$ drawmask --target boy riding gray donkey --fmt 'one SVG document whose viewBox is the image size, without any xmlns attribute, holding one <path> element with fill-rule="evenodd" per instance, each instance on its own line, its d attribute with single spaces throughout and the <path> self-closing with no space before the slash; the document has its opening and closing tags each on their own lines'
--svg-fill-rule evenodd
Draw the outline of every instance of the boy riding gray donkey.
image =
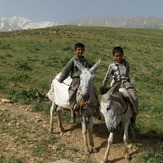
<svg viewBox="0 0 163 163">
<path fill-rule="evenodd" d="M 71 111 L 71 116 L 70 123 L 75 123 L 75 115 L 74 111 L 76 104 L 76 95 L 78 88 L 80 84 L 80 76 L 81 72 L 74 63 L 74 60 L 77 61 L 83 65 L 84 67 L 89 68 L 90 66 L 87 60 L 83 55 L 84 55 L 85 49 L 84 45 L 81 43 L 76 43 L 74 46 L 74 50 L 75 56 L 70 59 L 69 61 L 63 69 L 61 73 L 60 78 L 59 77 L 58 82 L 63 83 L 66 78 L 70 75 L 72 79 L 72 81 L 69 87 L 69 100 Z M 97 114 L 100 115 L 99 110 L 99 106 L 100 105 L 98 105 L 96 111 Z M 99 104 L 99 102 L 97 102 L 98 104 Z M 98 101 L 98 96 L 97 99 Z"/>
<path fill-rule="evenodd" d="M 108 89 L 106 87 L 110 77 L 112 77 L 112 81 L 110 85 L 111 87 L 109 91 L 112 93 L 117 89 L 125 96 L 125 98 L 129 100 L 132 106 L 132 110 L 133 114 L 131 121 L 131 125 L 136 129 L 136 127 L 135 123 L 138 112 L 138 101 L 137 92 L 134 85 L 130 80 L 130 67 L 128 62 L 124 59 L 123 58 L 124 55 L 123 50 L 121 47 L 118 46 L 113 48 L 112 52 L 114 60 L 114 62 L 110 64 L 107 71 L 103 81 L 102 87 L 100 88 L 100 92 L 103 94 L 105 94 Z"/>
</svg>

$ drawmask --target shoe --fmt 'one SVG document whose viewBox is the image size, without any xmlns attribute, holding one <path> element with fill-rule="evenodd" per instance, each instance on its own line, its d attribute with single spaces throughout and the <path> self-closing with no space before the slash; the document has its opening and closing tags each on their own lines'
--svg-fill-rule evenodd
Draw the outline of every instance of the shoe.
<svg viewBox="0 0 163 163">
<path fill-rule="evenodd" d="M 137 133 L 138 129 L 136 125 L 135 119 L 131 119 L 131 125 L 133 129 L 134 129 Z"/>
<path fill-rule="evenodd" d="M 76 114 L 74 114 L 74 116 L 70 118 L 70 123 L 72 124 L 76 123 Z"/>
</svg>

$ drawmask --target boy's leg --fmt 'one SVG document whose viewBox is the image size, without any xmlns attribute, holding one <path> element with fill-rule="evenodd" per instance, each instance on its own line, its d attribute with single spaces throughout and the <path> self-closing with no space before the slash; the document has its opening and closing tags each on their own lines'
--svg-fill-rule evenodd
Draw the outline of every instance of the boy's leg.
<svg viewBox="0 0 163 163">
<path fill-rule="evenodd" d="M 69 96 L 70 108 L 71 112 L 70 116 L 71 114 L 70 123 L 75 123 L 76 122 L 75 118 L 74 107 L 76 103 L 76 91 L 75 91 L 71 89 L 69 91 Z"/>
<path fill-rule="evenodd" d="M 74 109 L 76 102 L 76 95 L 80 79 L 76 78 L 74 79 L 73 80 L 71 84 L 70 83 L 69 92 L 69 99 L 71 111 L 71 116 L 70 123 L 75 123 L 76 121 L 75 116 Z"/>
<path fill-rule="evenodd" d="M 95 118 L 98 118 L 96 119 L 101 120 L 100 106 L 100 104 L 98 98 L 98 93 L 96 87 L 94 86 L 95 102 L 94 101 L 95 109 Z"/>
<path fill-rule="evenodd" d="M 136 120 L 138 113 L 138 101 L 137 92 L 135 88 L 132 84 L 128 82 L 124 82 L 123 85 L 127 90 L 129 92 L 130 96 L 131 96 L 130 101 L 132 105 L 132 111 L 133 115 L 131 120 L 131 124 L 135 130 L 136 128 Z"/>
<path fill-rule="evenodd" d="M 136 90 L 133 88 L 129 88 L 131 89 L 128 89 L 129 94 L 130 93 L 134 107 L 133 109 L 135 110 L 132 110 L 136 113 L 138 113 L 138 99 Z"/>
<path fill-rule="evenodd" d="M 133 109 L 133 115 L 131 120 L 131 124 L 135 130 L 137 128 L 136 125 L 136 120 L 138 113 L 138 100 L 137 93 L 135 89 L 128 89 L 128 90 L 130 94 L 132 99 L 132 103 L 134 104 Z"/>
<path fill-rule="evenodd" d="M 57 106 L 54 102 L 54 111 L 58 111 L 57 110 L 58 104 Z"/>
</svg>

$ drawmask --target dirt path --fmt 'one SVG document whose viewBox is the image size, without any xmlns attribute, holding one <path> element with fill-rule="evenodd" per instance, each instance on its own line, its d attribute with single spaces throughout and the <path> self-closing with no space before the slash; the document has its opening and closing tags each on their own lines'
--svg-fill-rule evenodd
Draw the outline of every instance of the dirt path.
<svg viewBox="0 0 163 163">
<path fill-rule="evenodd" d="M 25 154 L 27 158 L 23 163 L 28 162 L 29 157 L 30 159 L 29 163 L 33 163 L 38 160 L 37 156 L 33 156 L 30 149 L 34 149 L 36 145 L 36 141 L 44 137 L 42 136 L 49 137 L 47 132 L 49 127 L 49 116 L 42 112 L 32 112 L 30 106 L 21 106 L 14 104 L 6 103 L 2 104 L 1 102 L 0 107 L 0 111 L 2 115 L 4 113 L 10 117 L 20 117 L 19 119 L 17 118 L 14 122 L 13 118 L 10 121 L 5 119 L 1 120 L 10 128 L 11 131 L 12 126 L 16 125 L 17 134 L 21 131 L 24 124 L 26 126 L 23 128 L 28 128 L 26 132 L 31 131 L 28 135 L 28 139 L 36 140 L 31 142 L 26 142 L 26 138 L 24 138 L 24 143 L 22 140 L 18 143 L 13 140 L 12 134 L 5 128 L 6 131 L 1 130 L 0 134 L 1 138 L 0 157 L 4 159 L 11 159 L 13 152 L 20 160 Z M 48 153 L 42 154 L 41 159 L 42 157 L 43 162 L 49 162 L 53 160 L 61 159 L 61 155 L 59 155 L 62 152 L 58 150 L 64 150 L 58 147 L 61 143 L 66 145 L 62 148 L 67 148 L 67 146 L 72 146 L 77 149 L 75 150 L 70 149 L 70 153 L 66 153 L 65 156 L 70 155 L 70 158 L 66 158 L 70 160 L 77 163 L 84 162 L 81 160 L 86 160 L 92 163 L 99 163 L 103 157 L 104 153 L 106 149 L 108 134 L 106 127 L 104 122 L 95 120 L 94 123 L 94 139 L 98 152 L 89 156 L 85 156 L 83 152 L 83 138 L 81 132 L 81 127 L 80 123 L 75 125 L 68 124 L 64 123 L 64 127 L 67 131 L 64 135 L 56 134 L 54 136 L 59 145 L 56 147 L 51 143 L 48 144 L 48 148 L 51 148 L 51 151 Z M 110 151 L 109 160 L 115 163 L 123 163 L 128 162 L 124 158 L 124 145 L 122 139 L 117 134 L 115 142 Z M 143 145 L 141 143 L 137 144 L 135 143 L 133 147 L 129 151 L 132 157 L 130 163 L 136 163 L 136 158 L 139 153 L 139 149 L 137 149 Z M 73 154 L 77 156 L 77 159 L 72 158 Z M 15 152 L 14 150 L 19 150 L 19 152 Z M 48 155 L 48 160 L 46 156 L 44 155 Z M 56 157 L 59 156 L 59 158 Z"/>
</svg>

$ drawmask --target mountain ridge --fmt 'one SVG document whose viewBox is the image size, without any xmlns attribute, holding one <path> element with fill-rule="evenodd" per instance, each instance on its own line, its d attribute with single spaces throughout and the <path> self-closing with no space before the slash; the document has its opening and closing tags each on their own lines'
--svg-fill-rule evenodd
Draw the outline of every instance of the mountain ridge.
<svg viewBox="0 0 163 163">
<path fill-rule="evenodd" d="M 0 21 L 0 31 L 4 31 L 2 32 L 6 31 L 21 30 L 29 29 L 42 28 L 48 27 L 60 25 L 58 23 L 52 22 L 48 22 L 44 21 L 37 23 L 33 22 L 30 20 L 26 18 L 19 17 L 13 16 L 15 17 L 7 18 L 1 18 Z"/>
<path fill-rule="evenodd" d="M 85 26 L 96 26 L 113 27 L 130 28 L 146 28 L 159 29 L 163 29 L 163 19 L 158 18 L 154 17 L 141 17 L 127 18 L 111 17 L 109 18 L 101 18 L 87 19 L 83 19 L 77 20 L 71 23 L 72 25 Z"/>
<path fill-rule="evenodd" d="M 154 17 L 143 17 L 125 18 L 113 17 L 110 17 L 106 18 L 98 18 L 82 19 L 76 20 L 66 25 L 88 26 L 95 26 L 110 27 L 129 28 L 138 28 L 163 29 L 163 19 Z M 32 22 L 32 21 L 26 18 L 19 17 L 13 16 L 15 17 L 7 18 L 1 18 L 0 21 L 0 30 L 1 32 L 17 30 L 23 30 L 30 29 L 43 28 L 61 25 L 65 25 L 64 24 L 60 24 L 56 22 L 52 22 L 44 21 L 36 23 L 37 22 Z"/>
</svg>

